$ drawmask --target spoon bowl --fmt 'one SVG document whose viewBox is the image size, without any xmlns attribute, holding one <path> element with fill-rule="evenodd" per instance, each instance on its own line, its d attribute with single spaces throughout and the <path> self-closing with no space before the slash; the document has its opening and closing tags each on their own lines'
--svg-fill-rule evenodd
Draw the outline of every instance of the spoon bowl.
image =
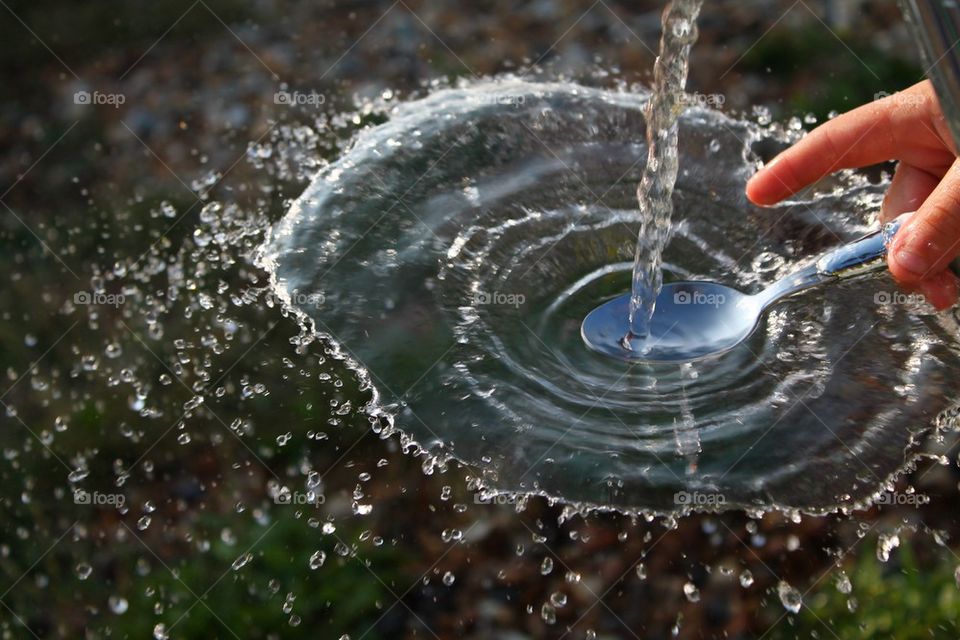
<svg viewBox="0 0 960 640">
<path fill-rule="evenodd" d="M 662 362 L 691 361 L 727 351 L 749 337 L 756 327 L 760 317 L 760 303 L 756 298 L 721 284 L 705 281 L 671 283 L 664 286 L 658 296 L 648 335 L 638 336 L 630 333 L 629 318 L 630 294 L 619 296 L 599 306 L 588 314 L 581 325 L 581 334 L 588 347 L 603 354 L 631 362 Z"/>
<path fill-rule="evenodd" d="M 630 362 L 679 362 L 696 360 L 728 351 L 749 337 L 758 325 L 764 311 L 780 300 L 815 286 L 860 276 L 885 269 L 887 249 L 892 239 L 911 212 L 903 214 L 876 231 L 826 253 L 813 262 L 780 279 L 756 294 L 748 295 L 721 284 L 707 281 L 679 282 L 665 285 L 658 295 L 647 335 L 639 336 L 632 333 L 630 326 L 630 295 L 626 294 L 610 300 L 591 311 L 581 323 L 581 336 L 589 348 L 609 356 Z M 960 276 L 960 258 L 948 266 L 956 275 Z"/>
</svg>

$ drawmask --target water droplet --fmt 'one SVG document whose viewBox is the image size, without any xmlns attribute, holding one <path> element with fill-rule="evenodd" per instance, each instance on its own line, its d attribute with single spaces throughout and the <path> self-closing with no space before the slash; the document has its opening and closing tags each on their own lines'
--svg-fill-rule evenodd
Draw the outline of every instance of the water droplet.
<svg viewBox="0 0 960 640">
<path fill-rule="evenodd" d="M 552 625 L 556 623 L 556 611 L 554 607 L 547 603 L 543 603 L 541 610 L 541 617 L 548 625 Z"/>
<path fill-rule="evenodd" d="M 76 567 L 76 571 L 77 575 L 80 580 L 84 580 L 88 579 L 92 572 L 92 566 L 85 562 L 80 562 Z"/>
<path fill-rule="evenodd" d="M 540 572 L 543 575 L 547 575 L 551 573 L 553 569 L 554 564 L 551 557 L 545 557 L 541 563 Z"/>
<path fill-rule="evenodd" d="M 754 583 L 754 578 L 750 570 L 744 570 L 739 577 L 739 581 L 742 587 L 749 588 Z"/>
<path fill-rule="evenodd" d="M 841 570 L 838 574 L 837 579 L 837 587 L 838 591 L 844 594 L 850 594 L 852 590 L 852 584 L 848 576 L 845 572 Z"/>
<path fill-rule="evenodd" d="M 455 577 L 453 573 L 448 571 L 443 574 L 442 580 L 443 584 L 449 587 L 453 585 L 455 581 Z"/>
<path fill-rule="evenodd" d="M 253 554 L 248 552 L 238 557 L 233 563 L 231 568 L 235 571 L 238 571 L 248 564 L 253 558 Z"/>
<path fill-rule="evenodd" d="M 802 605 L 802 597 L 800 593 L 788 583 L 784 581 L 780 581 L 777 588 L 778 595 L 784 607 L 789 611 L 794 614 L 798 613 Z"/>
<path fill-rule="evenodd" d="M 688 601 L 693 602 L 698 602 L 700 599 L 700 593 L 697 587 L 691 582 L 686 582 L 683 587 L 683 591 Z"/>
<path fill-rule="evenodd" d="M 312 554 L 309 560 L 309 567 L 313 570 L 319 569 L 324 563 L 326 558 L 326 554 L 323 550 L 318 550 Z"/>
<path fill-rule="evenodd" d="M 775 273 L 778 270 L 786 263 L 783 257 L 773 252 L 766 251 L 760 253 L 752 259 L 751 266 L 753 271 L 759 274 Z"/>
<path fill-rule="evenodd" d="M 110 596 L 108 599 L 108 606 L 112 612 L 118 615 L 125 613 L 128 609 L 129 604 L 125 598 L 117 596 Z"/>
<path fill-rule="evenodd" d="M 897 534 L 892 533 L 890 534 L 882 534 L 878 537 L 878 541 L 876 554 L 878 559 L 883 562 L 888 561 L 891 552 L 900 545 L 900 540 Z"/>
</svg>

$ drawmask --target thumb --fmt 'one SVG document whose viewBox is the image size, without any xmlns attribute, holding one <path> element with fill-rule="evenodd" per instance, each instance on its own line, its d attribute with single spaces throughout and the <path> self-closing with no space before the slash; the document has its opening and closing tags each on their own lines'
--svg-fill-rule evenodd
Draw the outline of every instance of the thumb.
<svg viewBox="0 0 960 640">
<path fill-rule="evenodd" d="M 944 270 L 960 252 L 960 158 L 951 165 L 943 178 L 919 209 L 896 235 L 889 252 L 889 264 L 891 272 L 897 280 L 907 284 L 920 282 Z"/>
</svg>

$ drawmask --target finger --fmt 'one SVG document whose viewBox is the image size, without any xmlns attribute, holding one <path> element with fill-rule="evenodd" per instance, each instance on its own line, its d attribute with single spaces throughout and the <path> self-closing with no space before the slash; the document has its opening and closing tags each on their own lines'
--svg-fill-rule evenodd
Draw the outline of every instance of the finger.
<svg viewBox="0 0 960 640">
<path fill-rule="evenodd" d="M 752 177 L 747 186 L 747 197 L 756 204 L 773 204 L 831 173 L 843 168 L 861 167 L 896 158 L 910 160 L 908 153 L 911 148 L 937 148 L 945 143 L 928 123 L 939 117 L 939 106 L 929 82 L 924 81 L 900 93 L 866 104 L 825 123 L 811 132 L 768 164 Z M 904 135 L 910 136 L 907 141 L 902 140 Z"/>
<path fill-rule="evenodd" d="M 931 194 L 912 217 L 906 221 L 895 237 L 890 248 L 888 261 L 892 275 L 903 283 L 916 283 L 927 279 L 932 275 L 944 270 L 947 266 L 960 252 L 960 160 L 956 160 Z"/>
<path fill-rule="evenodd" d="M 916 287 L 924 297 L 924 299 L 938 310 L 943 310 L 952 307 L 956 302 L 958 298 L 958 285 L 956 277 L 950 271 L 946 270 L 938 273 L 925 280 L 918 283 Z"/>
<path fill-rule="evenodd" d="M 917 211 L 938 185 L 940 179 L 932 174 L 901 161 L 897 167 L 893 178 L 884 198 L 881 208 L 881 221 L 885 223 L 904 213 Z"/>
</svg>

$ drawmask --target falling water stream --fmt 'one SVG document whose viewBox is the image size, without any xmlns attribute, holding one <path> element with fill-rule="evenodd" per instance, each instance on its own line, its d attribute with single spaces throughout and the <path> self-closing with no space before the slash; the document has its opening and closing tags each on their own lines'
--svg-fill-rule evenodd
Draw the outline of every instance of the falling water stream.
<svg viewBox="0 0 960 640">
<path fill-rule="evenodd" d="M 661 256 L 670 236 L 673 191 L 679 166 L 677 118 L 683 109 L 690 51 L 697 38 L 696 20 L 703 0 L 674 0 L 664 10 L 660 53 L 654 65 L 654 87 L 646 112 L 647 160 L 637 194 L 641 223 L 634 262 L 629 314 L 629 333 L 623 338 L 623 347 L 633 350 L 635 341 L 642 342 L 649 334 L 649 324 L 662 283 Z M 637 344 L 637 349 L 642 351 L 642 344 Z"/>
</svg>

